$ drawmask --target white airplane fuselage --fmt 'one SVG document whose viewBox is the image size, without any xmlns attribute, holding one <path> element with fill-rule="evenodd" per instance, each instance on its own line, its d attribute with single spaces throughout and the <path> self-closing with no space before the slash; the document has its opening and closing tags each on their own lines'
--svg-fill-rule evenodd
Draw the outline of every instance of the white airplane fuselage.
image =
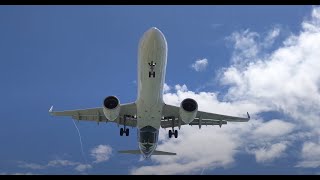
<svg viewBox="0 0 320 180">
<path fill-rule="evenodd" d="M 144 33 L 139 43 L 138 56 L 138 91 L 136 103 L 137 107 L 137 123 L 139 147 L 141 152 L 145 157 L 149 157 L 156 148 L 158 139 L 158 135 L 162 116 L 162 109 L 164 104 L 163 97 L 163 90 L 165 78 L 167 59 L 167 43 L 165 37 L 159 29 L 153 27 Z"/>
</svg>

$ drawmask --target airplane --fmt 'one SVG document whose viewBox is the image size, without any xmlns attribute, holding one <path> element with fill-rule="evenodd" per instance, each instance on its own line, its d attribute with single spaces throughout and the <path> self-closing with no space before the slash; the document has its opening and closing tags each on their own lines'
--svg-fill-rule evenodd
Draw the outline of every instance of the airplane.
<svg viewBox="0 0 320 180">
<path fill-rule="evenodd" d="M 145 159 L 151 157 L 151 155 L 176 155 L 176 153 L 155 150 L 158 144 L 159 128 L 173 128 L 168 131 L 168 137 L 178 137 L 178 130 L 174 130 L 176 126 L 180 129 L 182 125 L 198 125 L 200 130 L 202 125 L 219 125 L 220 127 L 228 122 L 246 122 L 250 120 L 249 112 L 245 118 L 199 111 L 197 102 L 191 98 L 186 98 L 180 103 L 180 107 L 166 104 L 163 99 L 163 91 L 165 79 L 167 59 L 167 51 L 168 51 L 166 38 L 158 28 L 152 27 L 145 32 L 139 41 L 138 56 L 138 90 L 136 102 L 121 104 L 119 100 L 116 96 L 109 96 L 104 99 L 101 107 L 85 109 L 62 111 L 53 111 L 53 105 L 48 112 L 54 116 L 69 116 L 76 120 L 81 120 L 98 122 L 113 122 L 124 126 L 120 128 L 120 136 L 124 135 L 129 136 L 129 131 L 128 126 L 137 128 L 137 133 L 139 150 L 132 150 L 118 151 L 119 153 L 136 154 L 142 154 Z"/>
</svg>

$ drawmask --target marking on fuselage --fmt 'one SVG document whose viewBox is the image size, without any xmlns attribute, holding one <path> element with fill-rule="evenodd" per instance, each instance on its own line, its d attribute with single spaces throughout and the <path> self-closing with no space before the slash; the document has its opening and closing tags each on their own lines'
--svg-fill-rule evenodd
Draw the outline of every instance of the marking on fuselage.
<svg viewBox="0 0 320 180">
<path fill-rule="evenodd" d="M 155 73 L 154 68 L 156 65 L 156 63 L 152 61 L 147 64 L 150 66 L 149 77 L 150 78 L 151 77 L 155 78 Z"/>
<path fill-rule="evenodd" d="M 156 63 L 152 61 L 148 63 L 152 72 L 154 71 L 154 67 L 156 66 Z"/>
</svg>

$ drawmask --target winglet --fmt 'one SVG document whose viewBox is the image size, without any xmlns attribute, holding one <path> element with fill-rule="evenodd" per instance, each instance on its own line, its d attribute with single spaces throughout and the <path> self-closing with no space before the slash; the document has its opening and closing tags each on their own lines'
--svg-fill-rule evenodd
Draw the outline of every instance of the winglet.
<svg viewBox="0 0 320 180">
<path fill-rule="evenodd" d="M 53 106 L 51 106 L 50 110 L 49 108 L 49 113 L 52 113 L 53 109 Z"/>
<path fill-rule="evenodd" d="M 250 119 L 250 116 L 248 112 L 247 113 L 248 119 Z"/>
</svg>

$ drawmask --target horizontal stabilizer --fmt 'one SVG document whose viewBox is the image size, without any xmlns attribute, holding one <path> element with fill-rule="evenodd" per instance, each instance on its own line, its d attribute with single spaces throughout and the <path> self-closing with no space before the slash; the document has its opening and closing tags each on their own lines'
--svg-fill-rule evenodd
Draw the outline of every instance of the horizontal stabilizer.
<svg viewBox="0 0 320 180">
<path fill-rule="evenodd" d="M 155 151 L 157 150 L 153 151 L 152 155 L 176 155 L 176 153 L 161 151 Z M 139 150 L 124 150 L 122 151 L 118 151 L 119 153 L 134 154 L 141 154 L 141 151 Z"/>
<path fill-rule="evenodd" d="M 140 150 L 125 150 L 121 151 L 117 151 L 120 153 L 131 154 L 141 154 Z"/>
<path fill-rule="evenodd" d="M 175 153 L 162 151 L 157 151 L 155 150 L 152 155 L 178 155 Z"/>
</svg>

